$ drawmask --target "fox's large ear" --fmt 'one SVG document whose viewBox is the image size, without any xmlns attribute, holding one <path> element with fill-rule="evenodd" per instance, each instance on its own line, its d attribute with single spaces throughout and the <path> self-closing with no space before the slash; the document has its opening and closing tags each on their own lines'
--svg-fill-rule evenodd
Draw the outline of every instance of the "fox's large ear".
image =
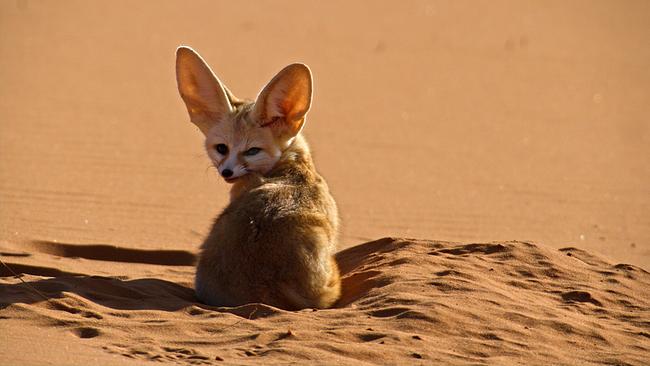
<svg viewBox="0 0 650 366">
<path fill-rule="evenodd" d="M 191 121 L 206 135 L 208 130 L 226 114 L 232 111 L 231 99 L 232 95 L 222 84 L 199 54 L 190 48 L 182 46 L 177 49 L 176 56 L 176 73 L 178 88 L 181 96 L 185 103 L 190 116 Z"/>
<path fill-rule="evenodd" d="M 261 126 L 273 128 L 274 135 L 289 138 L 296 136 L 304 124 L 304 118 L 310 107 L 312 96 L 312 76 L 309 68 L 305 64 L 296 63 L 283 68 L 262 90 L 255 101 L 254 112 L 255 118 Z"/>
</svg>

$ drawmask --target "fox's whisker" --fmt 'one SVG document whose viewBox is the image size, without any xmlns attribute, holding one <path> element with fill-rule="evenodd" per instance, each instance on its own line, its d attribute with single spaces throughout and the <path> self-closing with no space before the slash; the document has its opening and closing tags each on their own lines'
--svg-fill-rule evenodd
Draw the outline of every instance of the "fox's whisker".
<svg viewBox="0 0 650 366">
<path fill-rule="evenodd" d="M 218 170 L 211 164 L 209 164 L 206 168 L 204 172 L 204 174 L 208 175 L 207 174 L 208 172 L 211 168 L 218 172 Z"/>
</svg>

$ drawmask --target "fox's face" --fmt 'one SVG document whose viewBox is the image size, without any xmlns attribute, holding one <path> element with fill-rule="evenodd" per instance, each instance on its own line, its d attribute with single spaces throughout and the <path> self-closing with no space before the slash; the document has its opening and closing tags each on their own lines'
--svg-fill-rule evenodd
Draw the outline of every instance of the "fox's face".
<svg viewBox="0 0 650 366">
<path fill-rule="evenodd" d="M 208 155 L 222 177 L 230 183 L 247 174 L 253 172 L 263 175 L 270 171 L 302 128 L 311 103 L 312 83 L 311 74 L 308 67 L 302 64 L 291 64 L 279 72 L 260 92 L 254 103 L 240 101 L 222 84 L 199 55 L 188 47 L 179 47 L 177 51 L 176 71 L 179 91 L 186 105 L 192 122 L 202 131 L 206 138 L 205 145 Z"/>
<path fill-rule="evenodd" d="M 205 145 L 208 155 L 214 165 L 227 182 L 233 182 L 238 178 L 250 172 L 255 172 L 264 175 L 275 165 L 281 156 L 283 149 L 281 144 L 275 138 L 270 128 L 260 127 L 247 115 L 239 116 L 235 114 L 222 123 L 217 123 L 207 132 Z"/>
</svg>

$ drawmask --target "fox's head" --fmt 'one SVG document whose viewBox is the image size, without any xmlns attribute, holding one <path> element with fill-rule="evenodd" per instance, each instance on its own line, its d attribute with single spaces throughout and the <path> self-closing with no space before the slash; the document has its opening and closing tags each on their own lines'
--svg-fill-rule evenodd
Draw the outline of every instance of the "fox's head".
<svg viewBox="0 0 650 366">
<path fill-rule="evenodd" d="M 178 47 L 176 55 L 176 73 L 179 92 L 186 105 L 191 120 L 206 137 L 205 144 L 207 152 L 214 165 L 227 182 L 232 183 L 242 176 L 251 172 L 256 172 L 263 175 L 272 169 L 284 152 L 304 126 L 306 114 L 310 108 L 312 93 L 312 79 L 310 70 L 306 65 L 297 63 L 289 65 L 279 72 L 261 91 L 254 102 L 248 102 L 237 99 L 215 75 L 198 53 L 187 47 Z"/>
</svg>

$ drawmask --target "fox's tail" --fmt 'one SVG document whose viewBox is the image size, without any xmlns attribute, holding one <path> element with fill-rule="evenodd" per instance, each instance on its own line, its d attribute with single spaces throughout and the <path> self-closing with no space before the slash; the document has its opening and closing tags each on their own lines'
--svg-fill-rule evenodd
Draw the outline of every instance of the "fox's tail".
<svg viewBox="0 0 650 366">
<path fill-rule="evenodd" d="M 324 309 L 332 306 L 339 300 L 341 293 L 341 283 L 338 268 L 335 261 L 332 259 L 331 267 L 332 271 L 328 282 L 321 288 L 312 290 L 313 297 L 307 297 L 297 291 L 296 287 L 284 283 L 279 286 L 281 292 L 287 303 L 291 304 L 292 308 L 300 309 L 309 308 L 315 308 Z"/>
</svg>

